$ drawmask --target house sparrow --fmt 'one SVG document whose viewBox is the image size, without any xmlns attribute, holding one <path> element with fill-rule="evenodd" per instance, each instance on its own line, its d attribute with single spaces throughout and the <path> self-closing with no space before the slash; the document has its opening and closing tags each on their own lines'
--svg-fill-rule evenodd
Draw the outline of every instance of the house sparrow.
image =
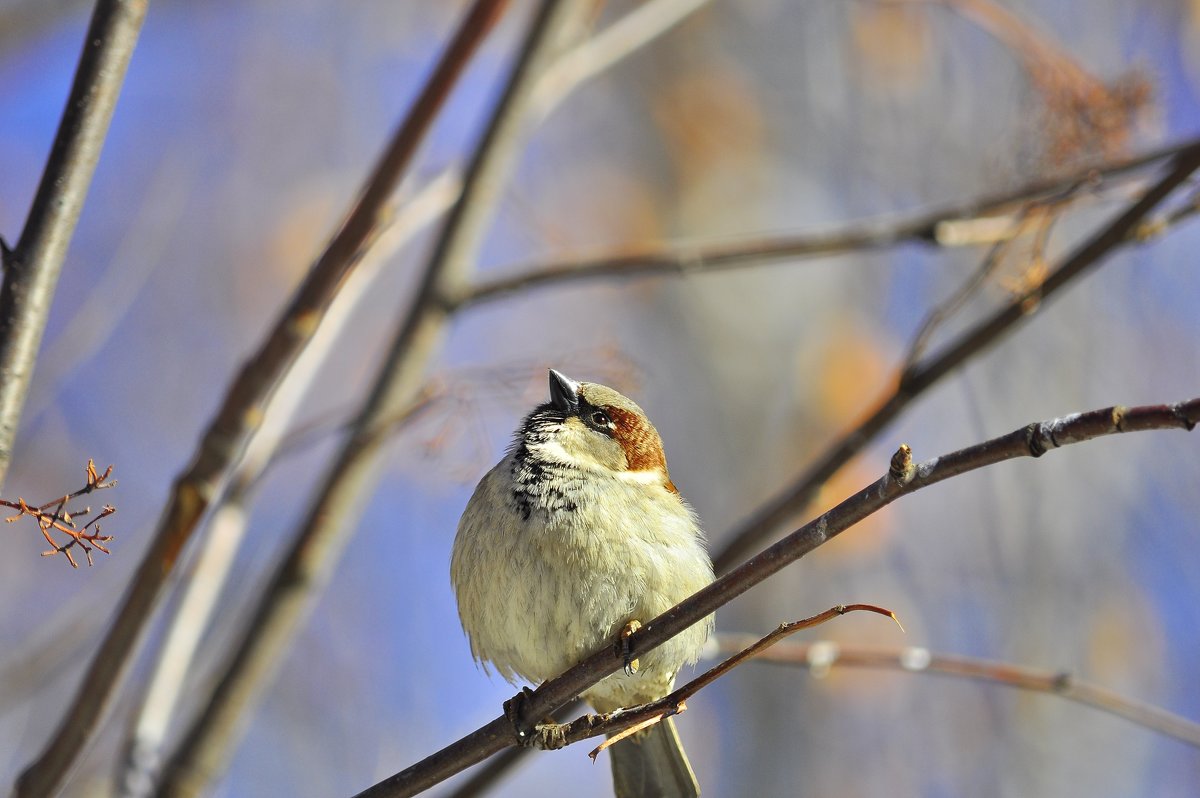
<svg viewBox="0 0 1200 798">
<path fill-rule="evenodd" d="M 639 406 L 610 387 L 576 382 L 550 369 L 550 402 L 536 407 L 522 423 L 507 454 L 479 483 L 460 520 L 451 558 L 451 576 L 463 625 L 476 660 L 491 664 L 510 682 L 520 678 L 536 684 L 556 676 L 639 622 L 652 619 L 713 581 L 713 570 L 696 517 L 669 478 L 660 437 Z M 610 750 L 617 798 L 697 796 L 700 790 L 670 718 L 616 744 Z M 638 666 L 611 674 L 582 695 L 598 712 L 608 712 L 668 695 L 682 665 L 694 663 L 712 627 L 712 615 L 639 658 Z"/>
</svg>

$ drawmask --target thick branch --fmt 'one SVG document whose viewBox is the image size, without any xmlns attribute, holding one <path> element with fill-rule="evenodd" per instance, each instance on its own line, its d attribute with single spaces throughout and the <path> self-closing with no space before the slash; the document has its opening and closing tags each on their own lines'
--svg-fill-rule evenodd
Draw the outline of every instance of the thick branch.
<svg viewBox="0 0 1200 798">
<path fill-rule="evenodd" d="M 57 731 L 38 759 L 28 767 L 17 782 L 17 796 L 52 795 L 98 726 L 130 662 L 141 635 L 178 556 L 213 497 L 239 459 L 251 435 L 262 422 L 262 410 L 316 328 L 338 288 L 377 229 L 380 214 L 449 91 L 504 5 L 504 0 L 478 0 L 459 36 L 455 39 L 382 156 L 340 229 L 307 275 L 289 305 L 257 352 L 249 359 L 227 393 L 224 403 L 206 432 L 190 466 L 179 476 L 150 546 L 100 648 L 95 655 Z"/>
<path fill-rule="evenodd" d="M 739 566 L 675 607 L 651 621 L 628 638 L 632 656 L 645 653 L 688 628 L 744 592 L 852 526 L 902 496 L 960 474 L 1019 457 L 1038 457 L 1051 449 L 1115 433 L 1161 429 L 1192 429 L 1200 419 L 1200 397 L 1178 404 L 1129 408 L 1113 407 L 1027 425 L 1003 436 L 915 465 L 906 445 L 894 455 L 888 474 Z M 482 727 L 422 761 L 360 793 L 358 798 L 399 798 L 415 795 L 518 741 L 515 731 L 503 714 Z M 525 717 L 545 717 L 624 664 L 613 645 L 606 646 L 524 698 Z"/>
<path fill-rule="evenodd" d="M 1100 263 L 1107 255 L 1137 239 L 1134 235 L 1151 212 L 1200 166 L 1200 142 L 1193 142 L 1174 157 L 1169 172 L 1121 214 L 1065 258 L 1046 278 L 1034 296 L 1017 297 L 952 340 L 935 355 L 911 365 L 902 374 L 896 388 L 877 405 L 876 409 L 816 460 L 790 485 L 765 504 L 730 534 L 730 540 L 714 560 L 718 573 L 730 568 L 795 513 L 804 508 L 823 484 L 884 428 L 896 418 L 922 393 L 1033 314 L 1047 300 Z"/>
<path fill-rule="evenodd" d="M 22 233 L 13 251 L 3 250 L 4 279 L 0 291 L 0 487 L 5 481 L 20 418 L 57 281 L 96 167 L 149 0 L 97 0 L 74 78 L 53 145 Z"/>
</svg>

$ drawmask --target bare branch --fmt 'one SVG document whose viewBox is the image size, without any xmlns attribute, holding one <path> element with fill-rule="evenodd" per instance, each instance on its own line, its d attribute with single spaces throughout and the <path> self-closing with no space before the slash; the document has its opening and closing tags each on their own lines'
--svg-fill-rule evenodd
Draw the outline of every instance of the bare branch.
<svg viewBox="0 0 1200 798">
<path fill-rule="evenodd" d="M 586 41 L 562 54 L 539 79 L 530 102 L 530 112 L 539 123 L 570 93 L 583 83 L 606 70 L 671 29 L 693 13 L 708 4 L 712 0 L 651 0 L 640 5 L 620 19 Z"/>
<path fill-rule="evenodd" d="M 93 565 L 92 551 L 97 550 L 107 554 L 112 554 L 105 544 L 114 539 L 114 535 L 102 535 L 99 521 L 116 512 L 116 508 L 106 504 L 93 516 L 90 506 L 74 511 L 69 506 L 73 500 L 97 491 L 117 486 L 117 480 L 110 478 L 113 468 L 110 464 L 102 475 L 95 468 L 94 461 L 89 459 L 86 465 L 86 482 L 83 487 L 73 492 L 35 506 L 28 505 L 20 496 L 14 501 L 0 499 L 0 505 L 17 510 L 17 514 L 4 519 L 8 524 L 27 516 L 34 519 L 42 535 L 51 548 L 41 554 L 44 558 L 62 553 L 72 569 L 78 567 L 71 551 L 76 545 L 84 552 L 89 566 Z M 51 532 L 57 532 L 68 537 L 64 543 L 57 543 Z M 80 516 L 91 516 L 80 525 Z"/>
<path fill-rule="evenodd" d="M 194 794 L 221 772 L 250 707 L 306 616 L 320 588 L 326 583 L 355 526 L 362 494 L 369 488 L 390 419 L 417 396 L 425 368 L 440 345 L 446 314 L 435 297 L 465 278 L 473 263 L 500 189 L 519 149 L 527 105 L 535 80 L 573 32 L 588 4 L 545 0 L 537 14 L 505 89 L 464 177 L 462 196 L 449 216 L 425 271 L 411 308 L 403 318 L 371 390 L 285 558 L 267 586 L 214 691 L 165 770 L 160 795 Z"/>
<path fill-rule="evenodd" d="M 1177 404 L 1126 408 L 1117 406 L 1027 425 L 1006 435 L 914 465 L 909 448 L 903 445 L 893 458 L 887 474 L 658 617 L 627 638 L 630 657 L 645 653 L 700 621 L 726 603 L 900 497 L 958 475 L 1017 457 L 1038 457 L 1052 449 L 1111 434 L 1156 429 L 1193 429 L 1200 418 L 1200 397 Z M 400 798 L 416 795 L 475 763 L 519 742 L 516 730 L 503 714 L 475 731 L 399 773 L 360 793 L 358 798 Z M 610 643 L 559 676 L 540 685 L 521 700 L 524 718 L 538 718 L 547 716 L 623 665 L 623 658 Z"/>
<path fill-rule="evenodd" d="M 74 698 L 51 741 L 17 781 L 17 796 L 40 796 L 54 793 L 108 708 L 181 549 L 190 538 L 209 503 L 239 459 L 251 435 L 262 421 L 264 407 L 312 334 L 340 285 L 378 229 L 380 214 L 447 95 L 503 7 L 505 0 L 478 0 L 469 17 L 388 146 L 343 223 L 296 292 L 290 304 L 255 354 L 249 359 L 229 389 L 222 406 L 203 437 L 191 464 L 177 479 L 156 533 L 106 636 L 90 664 Z"/>
<path fill-rule="evenodd" d="M 1067 205 L 1080 186 L 1069 187 L 1061 196 L 1032 202 L 1017 212 L 988 252 L 976 270 L 945 300 L 928 313 L 911 342 L 901 370 L 911 368 L 924 353 L 936 330 L 963 307 L 965 303 L 981 289 L 1009 255 L 1013 245 L 1029 227 L 1035 227 L 1035 259 L 1038 264 L 1044 264 L 1042 256 L 1048 236 L 1063 207 Z"/>
<path fill-rule="evenodd" d="M 807 505 L 820 487 L 885 427 L 895 419 L 921 394 L 968 360 L 998 340 L 1002 335 L 1030 316 L 1049 298 L 1100 263 L 1110 253 L 1137 240 L 1134 234 L 1157 206 L 1163 201 L 1200 166 L 1200 142 L 1193 142 L 1174 156 L 1169 172 L 1128 208 L 1061 261 L 1058 267 L 1048 275 L 1033 294 L 1017 297 L 968 329 L 947 344 L 935 355 L 911 365 L 903 371 L 895 388 L 857 425 L 837 441 L 815 461 L 791 484 L 766 503 L 730 533 L 729 541 L 714 559 L 718 572 L 726 570 L 752 550 L 774 530 Z"/>
<path fill-rule="evenodd" d="M 803 667 L 819 677 L 834 667 L 868 668 L 959 677 L 1052 695 L 1117 716 L 1137 725 L 1196 747 L 1200 747 L 1200 724 L 1155 706 L 1117 693 L 1063 671 L 1049 671 L 977 658 L 932 652 L 922 647 L 891 648 L 851 646 L 829 641 L 819 641 L 810 643 L 782 643 L 758 655 L 759 661 Z M 737 652 L 754 638 L 748 635 L 722 634 L 717 637 L 720 652 Z"/>
<path fill-rule="evenodd" d="M 1038 181 L 1007 192 L 949 205 L 930 212 L 864 222 L 824 232 L 776 237 L 751 237 L 741 241 L 719 244 L 671 244 L 660 250 L 629 254 L 603 255 L 593 258 L 515 267 L 503 270 L 510 273 L 488 278 L 443 297 L 446 307 L 451 310 L 504 298 L 514 292 L 577 281 L 659 275 L 685 276 L 704 272 L 753 267 L 801 259 L 887 249 L 901 243 L 921 243 L 939 248 L 978 243 L 974 238 L 964 239 L 961 233 L 964 222 L 995 221 L 1003 231 L 1010 229 L 1012 219 L 1006 218 L 1030 203 L 1048 203 L 1074 190 L 1100 181 L 1126 178 L 1145 167 L 1200 147 L 1200 139 L 1194 139 L 1121 162 L 1089 167 L 1065 178 Z"/>
<path fill-rule="evenodd" d="M 539 724 L 533 731 L 529 745 L 545 750 L 556 750 L 579 741 L 602 735 L 615 735 L 589 753 L 593 761 L 600 752 L 635 730 L 639 731 L 684 710 L 688 699 L 738 666 L 759 655 L 783 639 L 800 631 L 815 627 L 850 612 L 865 611 L 884 615 L 899 623 L 892 611 L 871 604 L 837 605 L 812 617 L 781 625 L 764 637 L 747 643 L 741 650 L 731 652 L 731 656 L 661 699 L 645 704 L 601 714 L 587 714 L 566 724 Z"/>
<path fill-rule="evenodd" d="M 146 10 L 148 0 L 97 0 L 54 143 L 20 237 L 14 249 L 2 248 L 4 274 L 0 294 L 0 391 L 0 487 L 4 484 L 21 415 L 57 281 L 93 175 Z"/>
</svg>

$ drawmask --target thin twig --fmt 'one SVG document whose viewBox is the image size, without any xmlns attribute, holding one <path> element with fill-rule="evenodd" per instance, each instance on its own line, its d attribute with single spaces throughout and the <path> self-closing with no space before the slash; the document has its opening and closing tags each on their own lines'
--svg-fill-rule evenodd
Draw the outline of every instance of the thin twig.
<svg viewBox="0 0 1200 798">
<path fill-rule="evenodd" d="M 38 758 L 21 774 L 16 791 L 17 796 L 44 796 L 55 792 L 108 709 L 181 550 L 192 535 L 209 504 L 239 460 L 252 433 L 262 423 L 263 411 L 278 385 L 312 335 L 344 279 L 377 231 L 380 215 L 447 95 L 504 5 L 504 0 L 480 0 L 472 11 L 472 24 L 456 41 L 398 129 L 337 233 L 313 266 L 277 323 L 237 376 L 185 472 L 178 476 L 160 524 L 106 635 L 54 735 Z"/>
<path fill-rule="evenodd" d="M 362 496 L 371 485 L 390 417 L 413 400 L 419 390 L 424 371 L 440 344 L 446 315 L 435 299 L 448 286 L 463 280 L 473 263 L 505 178 L 519 150 L 527 102 L 536 78 L 559 50 L 587 5 L 546 0 L 536 15 L 503 94 L 465 174 L 462 195 L 445 224 L 408 313 L 404 315 L 368 397 L 356 417 L 350 433 L 332 463 L 305 520 L 290 543 L 285 558 L 260 597 L 252 619 L 243 632 L 208 701 L 165 768 L 159 796 L 194 795 L 222 772 L 245 720 L 322 587 L 326 583 L 357 522 Z"/>
<path fill-rule="evenodd" d="M 952 295 L 929 312 L 915 334 L 903 363 L 902 370 L 912 367 L 923 354 L 936 329 L 957 312 L 986 282 L 1006 258 L 1013 243 L 1031 223 L 1039 224 L 1034 249 L 1039 263 L 1054 221 L 1062 210 L 1085 185 L 1096 182 L 1090 178 L 1084 183 L 1073 184 L 1057 195 L 1033 201 L 1018 211 L 1011 220 L 1006 220 L 1001 233 L 979 266 Z"/>
<path fill-rule="evenodd" d="M 674 243 L 655 250 L 629 254 L 607 254 L 590 258 L 505 268 L 500 276 L 490 277 L 446 295 L 442 300 L 450 310 L 501 299 L 517 291 L 606 278 L 663 275 L 687 275 L 731 269 L 752 267 L 816 257 L 886 249 L 901 243 L 918 243 L 945 248 L 978 242 L 962 239 L 960 233 L 963 222 L 1019 213 L 1027 203 L 1044 202 L 1082 185 L 1095 185 L 1098 181 L 1125 178 L 1150 165 L 1196 149 L 1200 139 L 1193 139 L 1123 161 L 1093 166 L 1061 179 L 1036 181 L 1013 190 L 944 206 L 929 212 L 859 222 L 824 232 L 778 236 L 754 236 L 730 243 Z M 999 220 L 1005 230 L 1012 221 L 1006 218 Z"/>
<path fill-rule="evenodd" d="M 85 554 L 89 566 L 93 565 L 92 550 L 98 550 L 106 554 L 112 554 L 104 544 L 114 539 L 112 535 L 102 535 L 99 521 L 116 512 L 116 508 L 106 504 L 96 514 L 79 525 L 80 516 L 88 516 L 93 512 L 89 506 L 79 510 L 71 510 L 69 505 L 73 500 L 97 491 L 117 486 L 117 480 L 110 478 L 114 467 L 110 464 L 102 475 L 96 469 L 93 460 L 89 459 L 86 465 L 86 483 L 82 488 L 39 505 L 30 505 L 19 497 L 14 501 L 0 499 L 0 505 L 18 510 L 17 514 L 4 519 L 8 524 L 27 516 L 34 519 L 42 535 L 51 548 L 41 554 L 44 558 L 62 553 L 72 569 L 79 566 L 70 551 L 77 545 Z M 52 531 L 66 535 L 68 540 L 61 544 L 55 541 Z"/>
<path fill-rule="evenodd" d="M 1194 142 L 1174 156 L 1169 172 L 1128 208 L 1062 260 L 1038 287 L 1034 294 L 1017 297 L 951 340 L 935 355 L 911 365 L 902 372 L 895 388 L 858 424 L 838 440 L 789 485 L 762 506 L 730 533 L 728 542 L 714 560 L 718 572 L 726 570 L 743 558 L 776 529 L 808 504 L 822 485 L 885 427 L 893 421 L 922 393 L 1033 314 L 1041 304 L 1100 263 L 1115 250 L 1136 241 L 1133 235 L 1144 219 L 1200 166 L 1200 142 Z"/>
<path fill-rule="evenodd" d="M 893 611 L 867 604 L 837 605 L 812 617 L 781 625 L 761 639 L 749 642 L 726 659 L 662 698 L 645 704 L 601 714 L 588 714 L 564 724 L 539 724 L 531 736 L 530 746 L 547 750 L 556 750 L 579 741 L 602 735 L 612 735 L 606 742 L 589 753 L 593 760 L 605 749 L 636 730 L 640 730 L 681 712 L 685 707 L 685 702 L 706 687 L 748 660 L 757 656 L 785 638 L 800 631 L 814 627 L 851 612 L 864 611 L 884 615 L 899 623 Z"/>
<path fill-rule="evenodd" d="M 0 487 L 5 481 L 19 422 L 57 281 L 105 139 L 125 74 L 144 19 L 148 0 L 97 0 L 78 64 L 53 145 L 23 229 L 13 250 L 0 245 L 4 274 L 0 294 L 0 398 Z"/>
<path fill-rule="evenodd" d="M 1152 240 L 1162 235 L 1171 227 L 1188 220 L 1200 212 L 1200 191 L 1194 191 L 1186 200 L 1160 217 L 1146 220 L 1133 234 L 1139 241 L 1145 242 Z"/>
<path fill-rule="evenodd" d="M 1156 706 L 1120 694 L 1079 678 L 1066 671 L 1051 671 L 971 657 L 938 653 L 922 647 L 883 648 L 846 645 L 829 641 L 818 641 L 810 643 L 782 643 L 756 657 L 761 661 L 803 667 L 818 676 L 824 676 L 833 667 L 871 668 L 959 677 L 1052 695 L 1117 716 L 1139 726 L 1200 748 L 1200 724 Z M 735 652 L 752 639 L 749 635 L 721 634 L 718 638 L 718 651 Z"/>
<path fill-rule="evenodd" d="M 920 358 L 936 330 L 961 309 L 966 302 L 979 291 L 1004 260 L 1027 217 L 1020 213 L 1010 224 L 1006 235 L 994 243 L 978 266 L 951 295 L 928 312 L 912 339 L 903 362 L 903 368 L 908 368 Z"/>
<path fill-rule="evenodd" d="M 960 474 L 1019 457 L 1038 457 L 1052 449 L 1116 433 L 1163 429 L 1192 429 L 1200 419 L 1200 397 L 1177 404 L 1126 408 L 1117 406 L 1027 425 L 1003 436 L 915 465 L 908 446 L 900 446 L 884 476 L 712 583 L 626 638 L 632 657 L 644 654 L 708 616 L 715 610 L 898 498 Z M 421 761 L 362 792 L 357 798 L 401 798 L 416 795 L 474 764 L 518 742 L 517 732 L 504 714 Z M 545 717 L 624 665 L 622 656 L 610 642 L 556 678 L 547 681 L 521 699 L 525 718 Z"/>
</svg>

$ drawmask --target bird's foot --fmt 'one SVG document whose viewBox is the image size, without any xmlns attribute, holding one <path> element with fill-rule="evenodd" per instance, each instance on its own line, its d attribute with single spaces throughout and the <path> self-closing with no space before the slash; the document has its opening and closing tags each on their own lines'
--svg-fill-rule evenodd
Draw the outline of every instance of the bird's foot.
<svg viewBox="0 0 1200 798">
<path fill-rule="evenodd" d="M 523 686 L 520 692 L 510 699 L 504 702 L 503 707 L 505 716 L 512 726 L 519 742 L 523 746 L 531 745 L 534 725 L 529 723 L 526 719 L 528 701 L 534 692 L 527 686 Z"/>
<path fill-rule="evenodd" d="M 629 639 L 631 635 L 643 626 L 637 619 L 632 619 L 625 624 L 620 634 L 620 651 L 624 665 L 624 671 L 627 676 L 633 676 L 638 670 L 640 666 L 639 660 L 632 656 L 632 648 Z"/>
</svg>

